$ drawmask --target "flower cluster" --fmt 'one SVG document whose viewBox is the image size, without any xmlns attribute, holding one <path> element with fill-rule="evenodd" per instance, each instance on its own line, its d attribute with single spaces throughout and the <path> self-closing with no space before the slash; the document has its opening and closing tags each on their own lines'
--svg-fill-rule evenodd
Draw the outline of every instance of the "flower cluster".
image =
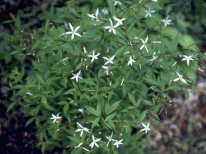
<svg viewBox="0 0 206 154">
<path fill-rule="evenodd" d="M 108 147 L 110 143 L 110 142 L 114 142 L 114 144 L 113 145 L 117 147 L 115 148 L 119 148 L 119 145 L 123 144 L 123 139 L 119 140 L 111 138 L 113 137 L 113 131 L 110 136 L 106 136 L 106 138 L 108 141 L 106 145 L 106 147 Z M 84 132 L 90 133 L 89 129 L 85 127 L 84 127 L 79 123 L 77 122 L 78 127 L 81 127 L 79 128 L 74 132 L 80 132 L 80 137 L 82 138 Z M 95 147 L 99 147 L 98 143 L 96 143 L 101 141 L 101 138 L 96 139 L 93 134 L 92 136 L 92 141 L 89 145 L 89 146 L 91 149 Z M 140 132 L 145 131 L 145 135 L 149 130 L 152 130 L 149 127 L 150 123 L 150 121 L 146 126 L 143 122 L 142 125 L 144 128 L 140 130 Z M 58 112 L 57 116 L 56 116 L 52 114 L 52 118 L 49 118 L 54 120 L 53 123 L 57 122 L 56 121 L 56 120 L 61 119 Z M 82 148 L 83 150 L 88 151 L 89 151 L 88 149 L 82 146 L 83 144 L 82 142 L 78 144 L 75 148 L 83 147 Z M 80 110 L 78 109 L 80 112 L 83 112 L 83 109 Z"/>
<path fill-rule="evenodd" d="M 82 31 L 82 33 L 76 33 L 80 28 L 85 30 L 82 24 L 75 28 L 69 23 L 68 29 L 72 30 L 59 35 L 62 36 L 71 34 L 71 40 L 76 36 L 81 37 L 83 42 L 81 45 L 80 52 L 83 46 L 83 51 L 79 53 L 75 60 L 81 61 L 80 65 L 75 66 L 76 63 L 71 67 L 75 70 L 70 71 L 69 77 L 76 89 L 81 90 L 81 88 L 88 92 L 90 84 L 87 85 L 86 80 L 92 79 L 93 75 L 97 76 L 97 81 L 93 82 L 95 86 L 100 75 L 101 80 L 106 83 L 104 79 L 108 79 L 108 86 L 103 88 L 112 88 L 113 91 L 118 85 L 122 90 L 125 97 L 130 97 L 127 100 L 131 101 L 135 107 L 139 105 L 137 102 L 138 96 L 130 96 L 125 85 L 132 83 L 136 83 L 133 78 L 144 76 L 142 80 L 138 78 L 139 82 L 143 82 L 147 80 L 153 84 L 160 84 L 161 77 L 165 78 L 160 71 L 165 69 L 167 66 L 163 65 L 167 63 L 167 62 L 161 63 L 161 61 L 167 61 L 164 58 L 168 60 L 169 54 L 163 49 L 166 43 L 162 38 L 165 38 L 163 36 L 153 39 L 155 35 L 151 32 L 144 32 L 138 35 L 134 34 L 130 36 L 126 36 L 128 32 L 124 29 L 130 29 L 125 25 L 129 24 L 129 18 L 124 18 L 124 14 L 120 16 L 117 12 L 116 15 L 111 17 L 107 17 L 109 13 L 106 7 L 102 9 L 97 8 L 93 14 L 87 14 L 86 17 L 92 24 L 97 22 L 98 33 L 102 32 L 102 37 L 93 38 L 99 44 L 107 42 L 106 37 L 112 37 L 111 41 L 116 42 L 110 46 L 106 46 L 107 52 L 103 53 L 102 48 L 85 43 L 84 40 L 87 37 L 83 34 L 90 33 L 86 31 Z M 79 134 L 81 141 L 75 142 L 75 148 L 81 148 L 86 151 L 89 151 L 94 148 L 99 147 L 104 147 L 112 146 L 118 148 L 123 144 L 124 139 L 114 139 L 116 126 L 108 128 L 112 130 L 109 137 L 108 134 L 104 134 L 104 136 L 100 136 L 101 132 L 97 135 L 94 130 L 88 128 L 80 124 L 81 122 L 76 122 L 77 126 L 75 133 Z M 185 74 L 182 75 L 181 69 L 176 68 L 177 61 L 184 64 L 185 67 L 191 66 L 192 61 L 196 58 L 196 55 L 188 53 L 184 55 L 179 55 L 175 53 L 168 63 L 168 70 L 173 72 L 170 82 L 174 81 L 173 83 L 178 82 L 188 84 L 185 78 Z M 93 103 L 93 98 L 100 96 L 110 99 L 110 95 L 112 92 L 105 90 L 102 93 L 99 89 L 103 89 L 98 82 L 97 89 L 91 90 L 91 93 L 100 93 L 102 94 L 89 96 L 89 94 L 85 93 L 84 94 L 87 99 Z M 143 10 L 143 20 L 152 20 L 158 11 L 149 6 L 145 5 L 143 6 L 147 9 Z M 78 101 L 74 100 L 76 104 L 72 104 L 74 109 L 75 107 L 80 106 L 77 112 L 82 112 L 81 116 L 75 117 L 77 119 L 83 116 L 84 117 L 87 113 L 86 109 L 90 113 L 88 106 Z M 99 118 L 100 115 L 107 120 L 112 117 L 113 118 L 116 116 L 117 112 L 114 110 L 108 113 L 102 114 L 102 109 L 100 109 L 100 114 L 95 114 L 96 111 L 92 106 L 91 113 Z M 165 27 L 172 24 L 172 20 L 168 16 L 164 19 L 160 18 L 158 23 L 159 27 L 157 31 L 166 30 L 169 28 L 163 28 L 162 25 Z M 140 121 L 143 128 L 139 131 L 146 134 L 151 131 L 150 122 L 147 123 Z M 58 123 L 61 118 L 58 113 L 56 116 L 52 114 L 53 123 Z M 122 7 L 122 2 L 113 0 L 114 5 L 117 10 Z M 149 78 L 149 75 L 152 76 L 152 71 L 156 71 L 158 75 L 160 74 L 157 79 Z M 116 80 L 116 73 L 115 69 L 120 69 L 119 73 L 117 77 L 118 79 L 116 83 L 112 85 L 112 81 Z M 106 109 L 114 107 L 112 102 Z M 165 89 L 168 85 L 164 85 L 160 88 Z M 150 0 L 157 4 L 158 0 Z M 137 115 L 131 115 L 131 117 L 135 119 Z M 68 56 L 62 60 L 63 61 L 68 60 Z M 136 70 L 143 71 L 138 74 Z M 131 72 L 137 73 L 130 76 Z M 128 70 L 129 73 L 121 73 Z M 85 83 L 86 89 L 81 83 Z M 150 105 L 157 105 L 153 104 L 149 101 L 148 101 Z M 100 104 L 101 108 L 106 105 Z M 120 49 L 121 49 L 119 53 L 115 51 Z M 80 100 L 84 102 L 83 96 Z M 89 70 L 92 75 L 88 75 Z M 83 95 L 80 90 L 79 95 Z M 141 69 L 143 64 L 145 68 Z M 79 84 L 76 84 L 72 81 L 75 81 Z M 88 137 L 86 141 L 84 136 Z M 86 69 L 82 69 L 83 65 Z M 99 74 L 95 74 L 97 70 Z M 126 108 L 126 112 L 130 112 Z M 139 4 L 143 1 L 138 1 Z M 171 65 L 170 66 L 171 62 L 175 64 Z M 121 34 L 122 31 L 126 33 Z M 110 115 L 114 113 L 113 117 Z M 159 46 L 155 45 L 159 43 Z M 169 42 L 167 46 L 170 46 Z M 158 66 L 158 69 L 154 68 Z M 132 94 L 135 94 L 134 90 Z M 26 94 L 30 95 L 32 94 L 28 93 Z M 124 108 L 126 105 L 121 107 Z M 118 103 L 117 107 L 119 107 Z"/>
</svg>

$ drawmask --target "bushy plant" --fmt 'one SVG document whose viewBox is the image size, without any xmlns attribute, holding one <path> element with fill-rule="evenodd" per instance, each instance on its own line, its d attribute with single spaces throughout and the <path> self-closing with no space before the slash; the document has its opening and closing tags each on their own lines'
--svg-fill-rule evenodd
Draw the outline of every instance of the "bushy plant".
<svg viewBox="0 0 206 154">
<path fill-rule="evenodd" d="M 171 5 L 167 5 L 168 0 L 150 1 L 146 0 L 138 1 L 114 1 L 110 0 L 104 1 L 88 1 L 84 0 L 76 1 L 72 0 L 65 3 L 65 6 L 60 8 L 52 7 L 51 8 L 44 27 L 32 31 L 29 38 L 23 38 L 30 43 L 24 44 L 25 50 L 21 48 L 11 53 L 12 55 L 19 54 L 23 54 L 32 64 L 23 64 L 21 65 L 32 65 L 25 78 L 21 77 L 21 82 L 16 82 L 15 88 L 19 90 L 14 97 L 21 97 L 20 103 L 23 107 L 23 111 L 25 115 L 31 117 L 27 122 L 28 125 L 34 122 L 39 130 L 37 133 L 40 141 L 37 145 L 41 146 L 43 152 L 47 149 L 52 149 L 56 147 L 61 147 L 63 152 L 78 153 L 88 152 L 93 153 L 103 152 L 124 153 L 142 153 L 150 148 L 146 138 L 153 134 L 159 134 L 151 129 L 151 125 L 157 125 L 161 124 L 158 117 L 165 105 L 171 105 L 172 101 L 168 93 L 171 91 L 177 92 L 183 90 L 188 98 L 188 89 L 192 89 L 196 78 L 195 74 L 196 70 L 203 71 L 198 65 L 197 62 L 200 57 L 204 57 L 196 46 L 196 42 L 179 32 L 173 26 L 175 23 L 169 15 L 171 10 Z M 13 108 L 16 102 L 9 106 L 9 110 Z"/>
</svg>

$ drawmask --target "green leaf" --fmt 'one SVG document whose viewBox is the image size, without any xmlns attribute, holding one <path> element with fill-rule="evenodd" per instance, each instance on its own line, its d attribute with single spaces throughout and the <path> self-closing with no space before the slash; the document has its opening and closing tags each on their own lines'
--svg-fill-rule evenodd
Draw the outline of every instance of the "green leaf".
<svg viewBox="0 0 206 154">
<path fill-rule="evenodd" d="M 121 101 L 122 100 L 118 101 L 112 104 L 109 111 L 109 114 L 115 110 L 119 105 Z"/>
<path fill-rule="evenodd" d="M 148 105 L 153 105 L 153 103 L 152 102 L 147 100 L 142 100 Z"/>
<path fill-rule="evenodd" d="M 13 109 L 16 104 L 16 102 L 12 102 L 14 103 L 11 103 L 8 107 L 6 112 L 8 112 Z"/>
<path fill-rule="evenodd" d="M 107 122 L 107 121 L 112 119 L 116 114 L 116 112 L 106 117 L 105 122 Z"/>
<path fill-rule="evenodd" d="M 97 115 L 100 116 L 101 114 L 101 106 L 100 101 L 97 106 Z"/>
<path fill-rule="evenodd" d="M 43 80 L 42 76 L 41 76 L 38 74 L 36 74 L 37 80 L 42 84 L 44 84 L 44 80 Z"/>
<path fill-rule="evenodd" d="M 77 91 L 75 89 L 71 89 L 67 91 L 63 94 L 65 95 L 67 94 L 71 94 Z"/>
<path fill-rule="evenodd" d="M 91 121 L 92 123 L 92 129 L 97 126 L 100 127 L 100 125 L 98 123 L 100 119 L 101 118 L 96 118 L 95 120 Z"/>
<path fill-rule="evenodd" d="M 45 153 L 46 143 L 43 143 L 41 148 L 41 152 L 44 154 Z"/>
<path fill-rule="evenodd" d="M 35 117 L 31 118 L 26 122 L 25 127 L 26 127 L 32 123 L 35 119 Z"/>
<path fill-rule="evenodd" d="M 135 107 L 138 107 L 140 104 L 142 100 L 142 97 L 140 97 L 137 102 Z"/>
<path fill-rule="evenodd" d="M 143 111 L 139 118 L 138 123 L 142 122 L 148 112 L 148 110 L 144 110 L 146 111 Z"/>
<path fill-rule="evenodd" d="M 78 145 L 79 144 L 79 140 L 77 138 L 69 136 L 67 136 L 72 142 L 77 144 Z"/>
<path fill-rule="evenodd" d="M 127 133 L 131 131 L 131 125 L 129 123 L 126 127 L 126 131 L 125 129 L 126 133 Z"/>
<path fill-rule="evenodd" d="M 43 104 L 44 108 L 45 108 L 51 111 L 56 111 L 56 109 L 51 106 L 47 104 Z"/>
<path fill-rule="evenodd" d="M 112 120 L 109 120 L 107 121 L 110 126 L 114 129 L 115 129 L 115 126 Z"/>
<path fill-rule="evenodd" d="M 46 32 L 47 31 L 49 26 L 49 19 L 47 19 L 46 22 L 45 27 Z"/>
<path fill-rule="evenodd" d="M 89 113 L 90 113 L 94 115 L 99 116 L 99 115 L 95 109 L 91 107 L 85 105 L 85 107 Z"/>
<path fill-rule="evenodd" d="M 115 9 L 114 2 L 111 0 L 107 0 L 107 2 L 109 6 L 109 10 L 112 16 L 112 18 L 115 14 Z"/>
<path fill-rule="evenodd" d="M 115 56 L 120 56 L 124 54 L 126 51 L 127 53 L 127 46 L 124 46 L 120 48 L 116 51 Z"/>
<path fill-rule="evenodd" d="M 134 96 L 129 93 L 128 94 L 129 98 L 131 102 L 132 102 L 134 106 L 136 106 L 136 102 Z"/>
<path fill-rule="evenodd" d="M 65 105 L 63 109 L 64 114 L 66 114 L 69 109 L 69 103 Z"/>
<path fill-rule="evenodd" d="M 45 96 L 43 95 L 41 95 L 42 102 L 45 104 L 47 104 L 47 100 Z"/>
</svg>

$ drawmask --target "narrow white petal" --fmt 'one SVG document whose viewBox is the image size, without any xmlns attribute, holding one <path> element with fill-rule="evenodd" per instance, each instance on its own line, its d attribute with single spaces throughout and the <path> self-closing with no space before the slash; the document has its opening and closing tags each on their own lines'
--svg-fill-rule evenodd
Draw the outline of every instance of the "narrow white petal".
<svg viewBox="0 0 206 154">
<path fill-rule="evenodd" d="M 182 77 L 180 80 L 185 83 L 187 83 L 186 80 L 185 81 Z"/>
<path fill-rule="evenodd" d="M 64 33 L 65 35 L 72 34 L 72 32 L 66 32 Z"/>
<path fill-rule="evenodd" d="M 88 16 L 94 19 L 95 18 L 97 18 L 93 15 L 89 14 L 87 14 Z"/>
<path fill-rule="evenodd" d="M 74 37 L 74 32 L 71 37 L 72 40 Z"/>
<path fill-rule="evenodd" d="M 109 19 L 110 21 L 111 26 L 113 26 L 113 23 L 111 19 Z"/>
<path fill-rule="evenodd" d="M 177 78 L 172 81 L 178 81 L 180 79 L 178 78 Z"/>
<path fill-rule="evenodd" d="M 141 51 L 143 49 L 145 45 L 142 45 L 140 48 Z"/>
<path fill-rule="evenodd" d="M 115 29 L 113 29 L 113 32 L 116 36 L 116 32 Z"/>
<path fill-rule="evenodd" d="M 99 8 L 97 8 L 95 15 L 97 17 L 99 12 Z"/>
<path fill-rule="evenodd" d="M 69 23 L 70 29 L 73 31 L 74 30 L 72 25 Z"/>
<path fill-rule="evenodd" d="M 73 33 L 76 35 L 80 37 L 83 37 L 78 33 Z"/>
<path fill-rule="evenodd" d="M 81 27 L 79 26 L 77 26 L 75 30 L 75 32 Z"/>
</svg>

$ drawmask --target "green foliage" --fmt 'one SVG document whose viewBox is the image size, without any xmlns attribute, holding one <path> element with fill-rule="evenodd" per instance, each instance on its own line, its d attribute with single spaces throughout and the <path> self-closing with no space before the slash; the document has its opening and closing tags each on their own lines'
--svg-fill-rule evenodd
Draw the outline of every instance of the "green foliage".
<svg viewBox="0 0 206 154">
<path fill-rule="evenodd" d="M 117 150 L 114 145 L 115 141 L 112 141 L 107 148 L 107 141 L 106 136 L 109 136 L 113 131 L 115 140 L 125 139 L 120 147 L 124 147 L 128 153 L 135 150 L 143 154 L 142 146 L 149 147 L 148 143 L 143 142 L 144 132 L 139 131 L 143 128 L 140 124 L 144 121 L 150 121 L 153 126 L 157 123 L 154 117 L 160 114 L 163 108 L 172 101 L 167 92 L 190 89 L 194 84 L 195 80 L 186 79 L 187 76 L 191 76 L 195 79 L 195 73 L 198 67 L 196 60 L 201 56 L 195 42 L 190 36 L 182 34 L 175 27 L 164 27 L 161 15 L 164 7 L 164 13 L 169 14 L 171 10 L 172 5 L 167 5 L 166 1 L 161 1 L 157 3 L 145 1 L 122 1 L 123 5 L 114 5 L 113 0 L 101 1 L 85 1 L 87 0 L 76 1 L 72 0 L 65 3 L 63 7 L 58 8 L 53 6 L 43 15 L 36 18 L 44 22 L 40 27 L 29 32 L 22 30 L 20 16 L 15 17 L 11 13 L 12 20 L 15 26 L 13 35 L 8 35 L 8 33 L 2 33 L 3 41 L 0 45 L 11 45 L 9 49 L 1 53 L 1 61 L 6 64 L 5 68 L 12 71 L 10 72 L 3 71 L 3 81 L 9 85 L 8 89 L 12 91 L 11 103 L 8 106 L 7 112 L 15 108 L 16 103 L 22 105 L 25 116 L 31 116 L 25 126 L 35 122 L 37 128 L 41 130 L 41 134 L 37 134 L 40 140 L 39 144 L 43 153 L 49 148 L 71 146 L 64 151 L 71 153 L 82 153 L 83 147 L 87 149 L 93 135 L 102 140 L 98 143 L 100 149 L 94 148 L 95 153 L 101 150 L 108 152 Z M 110 26 L 110 18 L 115 26 L 117 21 L 113 20 L 114 15 L 118 18 L 127 18 L 123 21 L 123 25 L 116 28 L 116 36 L 112 32 L 108 32 L 106 26 Z M 83 133 L 82 139 L 79 135 L 79 132 L 75 133 L 77 129 L 77 122 L 86 128 L 90 129 L 90 133 Z M 69 23 L 75 28 L 81 26 L 75 33 L 79 33 L 80 37 L 76 35 L 71 40 L 71 34 L 67 35 L 65 33 L 72 30 Z M 151 18 L 145 16 L 145 6 L 149 6 L 151 9 L 156 11 Z M 195 61 L 191 61 L 188 67 L 185 61 L 181 61 L 183 55 L 191 56 Z M 99 21 L 93 20 L 86 14 L 94 14 L 99 7 Z M 60 113 L 61 118 L 58 118 L 56 122 L 52 123 L 51 114 L 55 114 Z M 93 51 L 97 54 L 100 53 L 97 59 L 92 60 L 88 55 L 92 55 Z M 112 63 L 105 64 L 108 60 L 105 58 L 110 58 L 115 55 Z M 108 14 L 105 14 L 100 10 L 104 8 L 108 8 Z M 178 76 L 177 72 L 183 76 L 187 83 L 181 82 L 183 78 Z M 135 61 L 131 65 L 127 65 L 131 58 Z M 82 149 L 77 147 L 79 143 L 83 143 Z M 135 134 L 131 133 L 134 128 L 138 130 Z M 146 40 L 145 44 L 149 52 L 142 45 Z M 108 66 L 108 71 L 101 66 Z M 155 43 L 155 41 L 161 41 L 161 43 Z M 189 68 L 189 72 L 184 70 Z M 173 80 L 179 78 L 177 82 Z M 87 53 L 83 50 L 86 49 Z"/>
</svg>

